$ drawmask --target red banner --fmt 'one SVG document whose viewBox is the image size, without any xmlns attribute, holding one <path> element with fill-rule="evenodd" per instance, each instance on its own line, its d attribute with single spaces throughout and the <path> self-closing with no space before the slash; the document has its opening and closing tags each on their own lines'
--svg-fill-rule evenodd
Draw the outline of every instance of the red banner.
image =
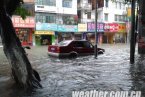
<svg viewBox="0 0 145 97">
<path fill-rule="evenodd" d="M 104 30 L 104 32 L 126 32 L 126 26 L 125 28 L 126 25 L 125 24 L 117 23 L 105 23 Z"/>
<path fill-rule="evenodd" d="M 34 17 L 28 17 L 24 20 L 19 16 L 14 16 L 13 15 L 12 20 L 14 27 L 19 28 L 35 28 L 35 21 Z"/>
</svg>

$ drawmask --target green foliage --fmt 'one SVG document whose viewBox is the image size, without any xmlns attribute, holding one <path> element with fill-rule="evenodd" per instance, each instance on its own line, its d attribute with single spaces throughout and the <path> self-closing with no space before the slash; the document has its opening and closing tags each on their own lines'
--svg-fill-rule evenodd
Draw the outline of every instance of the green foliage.
<svg viewBox="0 0 145 97">
<path fill-rule="evenodd" d="M 17 8 L 14 13 L 15 15 L 19 15 L 24 19 L 27 17 L 25 16 L 29 16 L 32 15 L 28 12 L 29 11 L 24 8 L 24 7 L 21 6 L 17 7 Z"/>
</svg>

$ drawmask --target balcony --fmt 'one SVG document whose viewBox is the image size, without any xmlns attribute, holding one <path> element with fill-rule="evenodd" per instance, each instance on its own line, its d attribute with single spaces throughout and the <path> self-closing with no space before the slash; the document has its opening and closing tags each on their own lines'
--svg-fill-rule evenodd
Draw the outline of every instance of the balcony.
<svg viewBox="0 0 145 97">
<path fill-rule="evenodd" d="M 79 3 L 78 6 L 78 10 L 92 10 L 92 5 L 89 3 Z"/>
</svg>

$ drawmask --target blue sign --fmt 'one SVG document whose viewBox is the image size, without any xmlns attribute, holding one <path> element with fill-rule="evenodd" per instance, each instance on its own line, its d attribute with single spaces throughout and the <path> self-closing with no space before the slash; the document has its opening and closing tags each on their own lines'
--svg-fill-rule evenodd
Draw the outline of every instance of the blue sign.
<svg viewBox="0 0 145 97">
<path fill-rule="evenodd" d="M 57 29 L 57 24 L 45 23 L 36 23 L 36 30 L 45 30 L 56 31 Z"/>
<path fill-rule="evenodd" d="M 46 30 L 53 31 L 66 32 L 78 32 L 78 28 L 77 25 L 60 25 L 48 23 L 36 23 L 36 30 Z"/>
<path fill-rule="evenodd" d="M 77 25 L 58 25 L 58 31 L 63 32 L 78 32 L 78 28 Z"/>
</svg>

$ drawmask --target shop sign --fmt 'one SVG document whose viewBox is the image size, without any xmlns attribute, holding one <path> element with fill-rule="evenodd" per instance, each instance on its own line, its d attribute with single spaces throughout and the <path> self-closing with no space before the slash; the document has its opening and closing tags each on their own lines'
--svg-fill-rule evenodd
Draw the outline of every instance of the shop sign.
<svg viewBox="0 0 145 97">
<path fill-rule="evenodd" d="M 78 32 L 87 32 L 87 24 L 78 24 Z"/>
<path fill-rule="evenodd" d="M 36 30 L 47 30 L 56 31 L 57 29 L 57 24 L 45 23 L 36 23 Z"/>
<path fill-rule="evenodd" d="M 54 35 L 54 32 L 52 31 L 35 31 L 35 34 L 40 35 Z"/>
<path fill-rule="evenodd" d="M 109 32 L 110 31 L 110 27 L 109 23 L 105 23 L 104 26 L 104 30 L 105 32 Z"/>
<path fill-rule="evenodd" d="M 109 24 L 110 28 L 110 30 L 109 28 L 110 32 L 118 32 L 118 24 L 116 23 L 111 23 Z"/>
<path fill-rule="evenodd" d="M 77 25 L 58 25 L 58 29 L 55 31 L 66 32 L 78 32 L 78 28 Z"/>
<path fill-rule="evenodd" d="M 118 32 L 124 32 L 125 34 L 126 30 L 126 24 L 122 23 L 118 24 Z"/>
<path fill-rule="evenodd" d="M 104 28 L 105 32 L 118 32 L 118 23 L 105 23 L 105 27 Z"/>
<path fill-rule="evenodd" d="M 88 23 L 87 26 L 87 30 L 90 32 L 94 32 L 95 30 L 95 23 Z M 97 23 L 97 32 L 104 32 L 104 23 Z"/>
<path fill-rule="evenodd" d="M 12 20 L 14 27 L 21 28 L 35 28 L 35 21 L 34 17 L 26 17 L 26 19 L 24 20 L 19 16 L 14 16 L 13 15 Z"/>
<path fill-rule="evenodd" d="M 131 17 L 131 8 L 127 8 L 127 17 Z"/>
</svg>

